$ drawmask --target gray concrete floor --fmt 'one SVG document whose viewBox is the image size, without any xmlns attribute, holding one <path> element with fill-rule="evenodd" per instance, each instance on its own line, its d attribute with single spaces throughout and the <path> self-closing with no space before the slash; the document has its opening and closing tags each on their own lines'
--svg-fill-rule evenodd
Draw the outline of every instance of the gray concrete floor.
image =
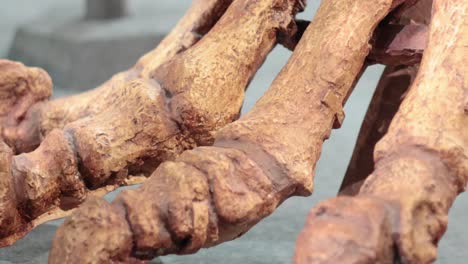
<svg viewBox="0 0 468 264">
<path fill-rule="evenodd" d="M 346 119 L 342 128 L 333 132 L 331 138 L 325 143 L 320 161 L 317 166 L 315 182 L 315 193 L 309 198 L 290 198 L 273 214 L 261 222 L 241 238 L 210 249 L 204 249 L 194 255 L 186 256 L 163 256 L 162 261 L 169 264 L 176 263 L 256 263 L 263 264 L 291 263 L 296 237 L 303 225 L 308 212 L 317 202 L 335 195 L 351 155 L 358 131 L 376 83 L 382 70 L 382 66 L 373 66 L 364 75 L 345 107 Z M 0 12 L 0 58 L 5 55 L 15 27 L 20 23 L 24 23 L 45 12 L 59 6 L 65 9 L 82 8 L 81 1 L 75 0 L 64 1 L 58 0 L 46 0 L 36 1 L 20 0 L 10 1 L 2 0 Z M 467 247 L 468 243 L 468 230 L 466 226 L 468 215 L 465 211 L 468 207 L 468 194 L 460 195 L 450 213 L 448 230 L 440 243 L 438 263 L 451 263 L 458 264 L 467 263 L 468 257 Z M 40 227 L 10 248 L 0 249 L 0 264 L 15 263 L 46 263 L 48 249 L 55 230 L 60 221 L 56 221 Z M 271 54 L 252 82 L 246 96 L 243 112 L 248 111 L 263 93 L 289 57 L 290 52 L 279 46 Z M 137 15 L 152 15 L 159 8 L 163 7 L 177 15 L 190 4 L 190 0 L 178 1 L 164 0 L 152 1 L 132 0 L 132 8 Z M 309 1 L 308 11 L 300 17 L 311 19 L 319 1 Z M 111 199 L 116 194 L 111 194 L 107 197 Z"/>
</svg>

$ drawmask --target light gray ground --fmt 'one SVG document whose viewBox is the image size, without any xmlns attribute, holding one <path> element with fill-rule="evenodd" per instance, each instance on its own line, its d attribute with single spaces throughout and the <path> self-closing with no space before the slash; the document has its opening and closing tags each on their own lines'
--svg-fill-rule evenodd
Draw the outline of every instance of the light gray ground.
<svg viewBox="0 0 468 264">
<path fill-rule="evenodd" d="M 347 167 L 358 131 L 376 83 L 383 68 L 379 66 L 373 66 L 365 74 L 345 107 L 346 117 L 343 127 L 333 132 L 331 138 L 325 143 L 316 173 L 314 194 L 307 198 L 290 198 L 272 215 L 260 223 L 244 236 L 238 239 L 210 249 L 205 249 L 194 255 L 188 256 L 163 256 L 162 261 L 169 264 L 176 263 L 252 263 L 267 264 L 291 263 L 296 236 L 302 227 L 308 211 L 319 201 L 335 195 Z M 39 1 L 21 0 L 10 1 L 2 0 L 0 11 L 0 57 L 5 56 L 15 27 L 20 23 L 24 23 L 47 11 L 52 14 L 51 9 L 59 7 L 63 10 L 70 10 L 83 7 L 80 0 L 43 0 Z M 440 243 L 438 263 L 462 264 L 468 262 L 468 254 L 466 250 L 468 243 L 468 230 L 464 224 L 468 222 L 468 215 L 465 211 L 468 207 L 468 194 L 462 194 L 457 200 L 449 215 L 449 229 Z M 57 221 L 50 224 L 43 225 L 12 247 L 0 250 L 0 264 L 17 263 L 46 263 L 48 250 L 56 225 L 61 222 Z M 290 52 L 279 46 L 269 57 L 253 81 L 248 91 L 243 112 L 247 111 L 263 93 L 289 57 Z M 158 6 L 162 6 L 177 16 L 190 4 L 190 0 L 146 0 L 131 0 L 133 13 L 141 16 L 157 14 Z M 318 5 L 318 1 L 309 1 L 308 11 L 300 17 L 310 19 Z"/>
</svg>

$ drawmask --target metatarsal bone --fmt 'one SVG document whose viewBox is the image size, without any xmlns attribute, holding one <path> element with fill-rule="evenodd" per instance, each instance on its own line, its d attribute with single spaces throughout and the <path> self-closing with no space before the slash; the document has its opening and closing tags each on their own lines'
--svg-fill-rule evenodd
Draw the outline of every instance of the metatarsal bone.
<svg viewBox="0 0 468 264">
<path fill-rule="evenodd" d="M 453 0 L 435 0 L 428 44 L 416 79 L 391 124 L 387 134 L 379 141 L 374 152 L 375 170 L 367 179 L 356 197 L 342 197 L 321 203 L 310 215 L 305 228 L 299 237 L 296 250 L 296 263 L 308 263 L 307 259 L 321 259 L 315 263 L 324 263 L 330 257 L 340 255 L 343 263 L 392 263 L 394 255 L 403 263 L 432 263 L 436 258 L 438 242 L 447 228 L 447 214 L 457 194 L 465 190 L 468 180 L 468 88 L 467 74 L 468 16 L 468 2 Z M 370 233 L 364 237 L 356 236 L 353 230 L 361 230 L 367 226 L 374 227 L 365 229 Z M 365 204 L 365 200 L 373 200 L 373 205 Z M 358 216 L 368 221 L 354 221 Z M 389 255 L 380 253 L 390 251 L 395 253 Z M 340 207 L 344 203 L 349 203 L 348 207 Z M 339 213 L 335 213 L 337 208 L 343 208 Z M 335 233 L 338 228 L 343 232 Z M 327 251 L 318 251 L 325 247 Z"/>
</svg>

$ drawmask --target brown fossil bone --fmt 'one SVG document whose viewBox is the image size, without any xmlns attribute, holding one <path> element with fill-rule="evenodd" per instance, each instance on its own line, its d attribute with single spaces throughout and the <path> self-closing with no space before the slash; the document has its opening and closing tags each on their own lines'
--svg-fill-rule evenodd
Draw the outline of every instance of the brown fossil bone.
<svg viewBox="0 0 468 264">
<path fill-rule="evenodd" d="M 164 40 L 152 51 L 142 57 L 132 69 L 117 74 L 96 89 L 81 94 L 49 101 L 44 101 L 51 93 L 51 88 L 49 77 L 44 73 L 33 75 L 30 74 L 37 69 L 18 68 L 14 69 L 10 62 L 0 61 L 0 67 L 10 67 L 9 72 L 4 72 L 0 77 L 0 90 L 8 96 L 6 103 L 3 95 L 0 99 L 0 135 L 13 149 L 17 154 L 34 150 L 48 133 L 57 128 L 62 128 L 69 123 L 85 117 L 89 117 L 100 113 L 111 103 L 116 91 L 112 87 L 140 78 L 148 78 L 150 73 L 176 55 L 197 43 L 214 25 L 223 14 L 233 0 L 194 0 L 192 5 L 185 15 Z M 23 89 L 26 79 L 30 84 L 35 77 L 46 82 L 40 87 L 36 83 L 36 90 Z M 17 111 L 8 106 L 12 104 L 22 105 Z M 12 83 L 13 76 L 21 77 L 20 74 L 24 76 Z M 14 92 L 22 88 L 22 92 Z M 16 73 L 10 72 L 16 69 Z"/>
<path fill-rule="evenodd" d="M 7 127 L 17 126 L 19 122 L 23 119 L 31 105 L 49 98 L 52 90 L 52 82 L 50 76 L 44 71 L 38 68 L 29 68 L 20 63 L 0 59 L 0 131 L 1 132 Z M 0 133 L 0 137 L 1 139 L 2 133 Z"/>
<path fill-rule="evenodd" d="M 138 76 L 127 77 L 111 83 L 111 88 L 100 94 L 101 101 L 106 103 L 101 112 L 92 114 L 65 125 L 63 129 L 52 130 L 35 151 L 7 158 L 5 164 L 11 159 L 11 173 L 5 178 L 7 189 L 0 205 L 0 211 L 9 210 L 10 203 L 16 203 L 18 213 L 1 220 L 0 246 L 9 245 L 42 221 L 63 215 L 63 210 L 75 207 L 89 195 L 106 193 L 122 185 L 135 182 L 154 171 L 161 161 L 173 159 L 183 150 L 212 143 L 214 131 L 237 118 L 241 107 L 245 89 L 251 79 L 277 41 L 278 31 L 294 31 L 294 15 L 303 8 L 303 2 L 295 0 L 272 0 L 264 1 L 236 0 L 209 33 L 195 45 L 148 73 L 148 77 Z"/>
<path fill-rule="evenodd" d="M 393 263 L 394 259 L 399 260 L 403 263 L 432 263 L 436 258 L 437 244 L 446 229 L 448 212 L 457 194 L 465 190 L 468 179 L 468 83 L 466 78 L 468 54 L 466 50 L 468 42 L 468 4 L 464 1 L 444 0 L 434 0 L 433 10 L 428 47 L 425 52 L 417 77 L 393 120 L 387 133 L 376 146 L 374 152 L 375 170 L 365 181 L 356 197 L 340 197 L 320 203 L 310 214 L 306 226 L 298 238 L 294 263 Z"/>
<path fill-rule="evenodd" d="M 304 34 L 289 61 L 267 92 L 247 115 L 219 130 L 213 147 L 199 147 L 185 152 L 173 162 L 166 162 L 159 166 L 146 183 L 138 189 L 124 191 L 110 204 L 101 199 L 91 199 L 76 211 L 58 230 L 49 257 L 50 263 L 79 262 L 126 262 L 137 259 L 149 259 L 155 256 L 173 253 L 186 254 L 238 237 L 263 218 L 270 214 L 279 204 L 291 195 L 307 195 L 311 193 L 314 167 L 319 157 L 323 141 L 328 138 L 333 125 L 339 126 L 343 120 L 342 104 L 360 72 L 370 48 L 368 43 L 377 24 L 388 14 L 392 6 L 392 0 L 324 0 L 314 19 Z"/>
<path fill-rule="evenodd" d="M 371 62 L 376 61 L 388 65 L 384 71 L 375 91 L 360 130 L 353 154 L 340 189 L 340 194 L 351 195 L 357 194 L 361 185 L 374 168 L 373 157 L 374 146 L 386 133 L 391 121 L 399 107 L 409 87 L 415 79 L 419 66 L 420 58 L 427 42 L 427 27 L 431 13 L 432 5 L 432 0 L 419 0 L 414 6 L 403 5 L 385 19 L 387 24 L 378 28 L 374 36 L 374 51 L 368 58 Z M 405 32 L 405 27 L 407 32 L 417 33 L 412 35 Z M 419 29 L 424 30 L 422 35 Z M 411 63 L 419 63 L 414 65 Z"/>
</svg>

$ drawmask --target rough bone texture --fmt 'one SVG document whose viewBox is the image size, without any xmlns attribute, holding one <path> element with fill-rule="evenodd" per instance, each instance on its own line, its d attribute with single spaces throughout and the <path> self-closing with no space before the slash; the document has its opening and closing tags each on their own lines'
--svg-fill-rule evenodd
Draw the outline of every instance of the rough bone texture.
<svg viewBox="0 0 468 264">
<path fill-rule="evenodd" d="M 312 264 L 321 263 L 328 264 L 339 263 L 372 264 L 376 263 L 383 264 L 394 264 L 393 242 L 390 238 L 392 234 L 389 228 L 391 226 L 386 209 L 379 200 L 372 197 L 368 197 L 364 198 L 358 197 L 352 199 L 339 197 L 317 204 L 309 214 L 308 220 L 297 241 L 294 263 L 308 263 Z M 361 242 L 360 247 L 353 247 L 355 239 Z"/>
<path fill-rule="evenodd" d="M 313 263 L 329 263 L 324 260 L 334 255 L 343 253 L 342 263 L 391 263 L 394 257 L 403 263 L 432 263 L 436 258 L 437 243 L 445 231 L 447 224 L 447 213 L 457 195 L 465 189 L 468 181 L 468 141 L 467 80 L 465 76 L 468 69 L 466 63 L 467 58 L 466 48 L 468 41 L 468 27 L 466 20 L 468 13 L 468 3 L 461 1 L 450 1 L 434 0 L 433 15 L 428 46 L 415 81 L 392 122 L 387 134 L 379 142 L 374 150 L 375 170 L 364 183 L 357 197 L 343 197 L 327 201 L 317 208 L 322 208 L 320 215 L 315 210 L 310 214 L 307 225 L 298 239 L 295 259 L 296 263 L 309 263 L 308 260 L 322 259 Z M 370 230 L 370 234 L 365 237 L 356 236 L 352 230 L 360 230 L 365 226 L 385 226 Z M 320 241 L 321 246 L 328 243 L 327 252 L 318 252 L 319 237 L 327 237 L 327 241 Z M 353 221 L 354 216 L 363 214 L 367 215 L 368 222 Z M 372 205 L 363 203 L 363 199 L 372 199 L 376 202 Z M 355 206 L 341 207 L 342 203 L 356 204 Z M 371 217 L 375 211 L 381 212 L 379 217 Z M 337 227 L 344 231 L 338 235 L 335 231 Z M 393 256 L 381 253 L 393 250 Z M 368 237 L 380 237 L 380 240 L 369 240 Z M 341 212 L 335 215 L 336 208 L 342 208 Z M 341 247 L 334 246 L 337 240 Z M 362 261 L 356 261 L 356 254 Z"/>
<path fill-rule="evenodd" d="M 37 68 L 27 67 L 20 63 L 0 59 L 0 138 L 4 137 L 10 145 L 14 146 L 16 137 L 25 137 L 29 130 L 34 130 L 34 127 L 26 126 L 27 131 L 17 131 L 13 129 L 23 122 L 26 117 L 28 110 L 35 104 L 44 100 L 48 99 L 52 92 L 52 82 L 50 77 L 44 70 Z M 18 147 L 22 148 L 24 144 L 29 144 L 29 142 L 20 142 Z M 28 138 L 26 141 L 36 141 L 37 139 Z"/>
<path fill-rule="evenodd" d="M 164 162 L 143 186 L 136 190 L 123 191 L 110 205 L 102 200 L 90 200 L 79 209 L 58 230 L 50 255 L 50 263 L 60 263 L 74 261 L 91 262 L 94 258 L 106 263 L 115 260 L 124 262 L 136 259 L 149 259 L 155 256 L 172 253 L 186 254 L 238 237 L 263 218 L 271 213 L 283 200 L 292 195 L 306 195 L 312 192 L 313 169 L 318 159 L 323 141 L 328 137 L 333 125 L 342 113 L 341 107 L 345 98 L 360 72 L 370 48 L 368 43 L 376 26 L 391 9 L 392 0 L 378 1 L 331 0 L 323 2 L 316 16 L 304 34 L 291 58 L 265 95 L 246 116 L 220 130 L 212 147 L 200 147 L 185 152 L 173 162 Z M 91 245 L 86 242 L 91 235 L 96 238 Z M 112 225 L 102 219 L 110 219 L 117 222 Z M 113 236 L 117 232 L 124 234 L 117 239 Z"/>
<path fill-rule="evenodd" d="M 79 119 L 96 115 L 106 109 L 108 105 L 113 104 L 113 97 L 118 96 L 119 90 L 112 87 L 121 85 L 126 82 L 140 78 L 148 78 L 150 73 L 179 53 L 194 45 L 212 28 L 232 2 L 232 0 L 196 0 L 186 14 L 163 41 L 152 51 L 141 58 L 135 66 L 127 71 L 119 73 L 97 88 L 81 94 L 49 101 L 41 102 L 51 94 L 50 87 L 47 87 L 47 96 L 38 98 L 30 104 L 24 106 L 22 122 L 10 123 L 7 130 L 2 131 L 2 135 L 16 153 L 28 152 L 35 149 L 49 132 L 57 128 L 61 129 L 69 123 Z M 19 100 L 23 97 L 34 97 L 34 93 L 24 91 Z"/>
<path fill-rule="evenodd" d="M 184 150 L 199 145 L 212 144 L 214 131 L 237 118 L 241 107 L 245 89 L 251 79 L 277 41 L 278 32 L 294 30 L 294 16 L 303 6 L 295 0 L 273 0 L 257 2 L 248 0 L 237 0 L 227 11 L 217 24 L 196 45 L 149 72 L 147 78 L 133 70 L 123 75 L 119 75 L 99 89 L 99 101 L 107 105 L 91 109 L 82 108 L 80 103 L 77 112 L 72 107 L 67 110 L 77 114 L 80 110 L 89 111 L 86 116 L 65 125 L 63 129 L 56 129 L 49 132 L 41 144 L 35 151 L 12 157 L 11 170 L 17 202 L 17 209 L 24 221 L 28 223 L 57 208 L 66 209 L 75 207 L 85 199 L 90 190 L 98 192 L 100 187 L 108 191 L 127 183 L 128 179 L 138 175 L 148 176 L 163 160 L 171 160 Z M 4 222 L 10 227 L 4 227 L 10 235 L 2 238 L 0 245 L 8 245 L 18 238 L 18 234 L 28 232 L 31 224 L 15 226 L 15 222 Z M 0 203 L 0 211 L 8 209 Z M 92 97 L 83 96 L 85 101 Z"/>
</svg>

